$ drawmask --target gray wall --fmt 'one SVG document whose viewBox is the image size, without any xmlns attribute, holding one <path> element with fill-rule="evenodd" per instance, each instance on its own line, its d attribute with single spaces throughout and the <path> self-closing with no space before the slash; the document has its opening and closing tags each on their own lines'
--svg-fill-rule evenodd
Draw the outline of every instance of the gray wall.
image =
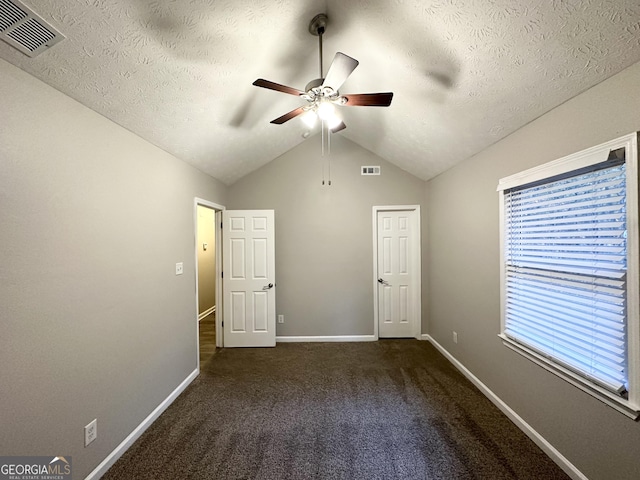
<svg viewBox="0 0 640 480">
<path fill-rule="evenodd" d="M 322 164 L 320 136 L 312 137 L 287 153 L 229 187 L 227 207 L 233 209 L 247 209 L 262 208 L 275 210 L 276 246 L 277 313 L 285 315 L 285 323 L 277 326 L 277 336 L 372 335 L 374 331 L 372 278 L 373 272 L 372 205 L 423 204 L 425 182 L 388 163 L 340 135 L 334 135 L 332 139 L 331 166 L 332 186 L 322 186 Z M 359 168 L 364 165 L 381 165 L 381 176 L 361 176 Z"/>
<path fill-rule="evenodd" d="M 499 239 L 497 182 L 503 177 L 640 129 L 640 63 L 628 69 L 562 105 L 479 154 L 427 183 L 427 200 L 429 209 L 428 268 L 424 273 L 430 278 L 429 297 L 430 334 L 586 475 L 592 480 L 635 479 L 640 475 L 640 425 L 504 347 L 497 336 L 500 327 L 499 282 Z M 452 343 L 452 330 L 459 333 L 459 344 Z"/>
<path fill-rule="evenodd" d="M 198 196 L 224 205 L 226 187 L 0 59 L 0 109 L 2 116 L 0 131 L 0 346 L 0 452 L 4 455 L 71 455 L 76 479 L 87 475 L 197 367 L 193 197 Z M 98 439 L 85 450 L 83 442 L 83 426 L 98 418 Z M 175 277 L 175 262 L 184 261 L 185 275 Z"/>
</svg>

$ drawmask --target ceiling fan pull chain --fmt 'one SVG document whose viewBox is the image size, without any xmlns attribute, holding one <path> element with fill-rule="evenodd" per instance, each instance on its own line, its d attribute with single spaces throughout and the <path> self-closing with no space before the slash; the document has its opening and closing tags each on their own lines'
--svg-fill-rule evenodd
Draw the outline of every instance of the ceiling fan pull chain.
<svg viewBox="0 0 640 480">
<path fill-rule="evenodd" d="M 322 185 L 325 185 L 325 168 L 324 147 L 324 120 L 321 120 L 320 126 L 321 130 L 321 153 L 322 175 Z"/>
<path fill-rule="evenodd" d="M 327 133 L 328 153 L 328 185 L 331 186 L 331 132 L 329 128 L 327 128 Z"/>
</svg>

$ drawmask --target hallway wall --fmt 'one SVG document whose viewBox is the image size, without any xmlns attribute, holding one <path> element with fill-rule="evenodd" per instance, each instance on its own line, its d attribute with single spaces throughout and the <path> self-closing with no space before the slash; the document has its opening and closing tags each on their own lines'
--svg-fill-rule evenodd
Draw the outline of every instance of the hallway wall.
<svg viewBox="0 0 640 480">
<path fill-rule="evenodd" d="M 215 238 L 215 210 L 199 205 L 197 206 L 197 234 L 198 238 L 196 243 L 198 270 L 198 314 L 200 315 L 214 307 L 216 300 L 216 261 Z M 206 250 L 203 244 L 207 244 Z"/>
</svg>

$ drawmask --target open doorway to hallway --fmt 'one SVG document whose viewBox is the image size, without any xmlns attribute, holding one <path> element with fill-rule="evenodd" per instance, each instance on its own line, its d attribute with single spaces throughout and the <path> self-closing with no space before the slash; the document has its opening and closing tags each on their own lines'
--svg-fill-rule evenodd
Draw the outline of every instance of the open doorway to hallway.
<svg viewBox="0 0 640 480">
<path fill-rule="evenodd" d="M 200 368 L 216 353 L 217 345 L 222 345 L 218 336 L 218 326 L 217 317 L 221 314 L 218 300 L 220 263 L 219 254 L 219 235 L 217 226 L 219 222 L 219 212 L 221 207 L 202 200 L 196 199 L 195 211 L 196 225 L 196 262 L 197 282 L 196 287 L 198 322 L 198 359 Z"/>
</svg>

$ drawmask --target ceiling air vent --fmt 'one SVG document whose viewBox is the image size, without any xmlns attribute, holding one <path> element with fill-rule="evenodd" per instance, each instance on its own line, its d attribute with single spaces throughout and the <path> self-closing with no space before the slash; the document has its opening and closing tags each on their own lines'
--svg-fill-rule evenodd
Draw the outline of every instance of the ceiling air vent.
<svg viewBox="0 0 640 480">
<path fill-rule="evenodd" d="M 47 49 L 65 38 L 64 36 L 29 8 L 17 0 L 0 0 L 0 38 L 12 46 L 30 57 L 35 57 Z"/>
<path fill-rule="evenodd" d="M 380 175 L 380 166 L 362 166 L 361 169 L 361 175 Z"/>
</svg>

